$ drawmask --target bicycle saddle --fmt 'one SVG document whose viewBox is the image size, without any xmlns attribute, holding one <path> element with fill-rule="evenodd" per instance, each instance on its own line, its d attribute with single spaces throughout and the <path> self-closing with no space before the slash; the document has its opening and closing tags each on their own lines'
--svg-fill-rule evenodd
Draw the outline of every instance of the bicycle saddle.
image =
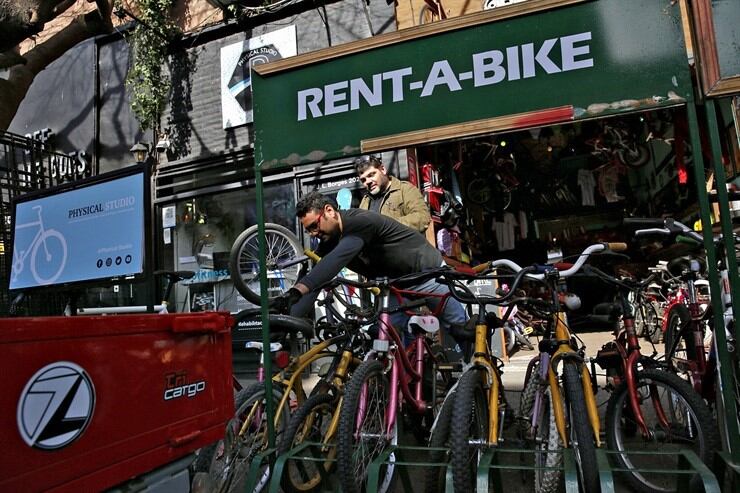
<svg viewBox="0 0 740 493">
<path fill-rule="evenodd" d="M 309 320 L 293 316 L 270 313 L 269 318 L 271 340 L 279 340 L 289 334 L 294 336 L 300 334 L 307 340 L 314 338 L 314 329 L 313 325 Z M 249 308 L 241 311 L 234 316 L 235 321 L 234 330 L 247 330 L 262 331 L 261 308 Z"/>
<path fill-rule="evenodd" d="M 176 271 L 158 270 L 153 272 L 153 276 L 162 276 L 168 279 L 174 283 L 178 282 L 181 280 L 189 279 L 195 276 L 195 271 Z"/>
</svg>

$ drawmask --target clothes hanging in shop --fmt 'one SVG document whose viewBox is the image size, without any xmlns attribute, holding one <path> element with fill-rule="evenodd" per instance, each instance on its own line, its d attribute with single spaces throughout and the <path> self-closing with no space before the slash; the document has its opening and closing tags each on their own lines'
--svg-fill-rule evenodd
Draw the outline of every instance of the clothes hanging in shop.
<svg viewBox="0 0 740 493">
<path fill-rule="evenodd" d="M 582 205 L 587 206 L 595 206 L 594 192 L 596 185 L 596 181 L 593 172 L 587 169 L 580 169 L 578 172 L 578 184 L 581 189 Z"/>
<path fill-rule="evenodd" d="M 502 221 L 493 220 L 493 228 L 495 232 L 497 245 L 499 251 L 511 250 L 515 248 L 515 241 L 516 239 L 515 230 L 518 223 L 513 213 L 508 212 L 503 215 Z"/>
</svg>

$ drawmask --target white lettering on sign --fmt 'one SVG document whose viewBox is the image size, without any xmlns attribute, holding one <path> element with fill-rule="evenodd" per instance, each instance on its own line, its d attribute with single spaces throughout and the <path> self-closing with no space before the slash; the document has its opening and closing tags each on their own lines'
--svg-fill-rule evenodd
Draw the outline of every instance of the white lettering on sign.
<svg viewBox="0 0 740 493">
<path fill-rule="evenodd" d="M 425 77 L 414 81 L 413 67 L 406 67 L 372 75 L 369 82 L 361 78 L 335 82 L 323 86 L 304 89 L 297 91 L 297 120 L 301 121 L 358 110 L 365 105 L 372 107 L 390 102 L 394 103 L 403 101 L 411 92 L 420 90 L 419 97 L 431 96 L 437 91 L 460 91 L 464 89 L 461 82 L 471 80 L 474 88 L 535 77 L 544 74 L 552 74 L 595 67 L 589 42 L 592 38 L 591 31 L 544 40 L 538 45 L 530 43 L 507 47 L 502 50 L 495 49 L 472 54 L 472 70 L 456 73 L 448 60 L 439 60 L 434 62 Z M 559 50 L 560 56 L 560 66 L 550 57 Z M 384 86 L 384 81 L 391 82 Z"/>
</svg>

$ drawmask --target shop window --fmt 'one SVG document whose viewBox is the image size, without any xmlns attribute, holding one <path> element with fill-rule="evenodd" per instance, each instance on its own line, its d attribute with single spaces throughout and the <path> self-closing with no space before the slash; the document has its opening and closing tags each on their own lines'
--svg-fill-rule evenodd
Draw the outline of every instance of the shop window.
<svg viewBox="0 0 740 493">
<path fill-rule="evenodd" d="M 256 192 L 254 188 L 250 188 L 193 197 L 160 207 L 160 222 L 159 247 L 162 268 L 177 270 L 190 270 L 196 273 L 193 278 L 179 283 L 175 288 L 170 302 L 178 312 L 191 311 L 222 310 L 236 312 L 251 306 L 234 288 L 229 275 L 228 266 L 231 246 L 242 231 L 256 223 Z M 283 225 L 293 231 L 296 227 L 295 212 L 294 187 L 292 182 L 266 183 L 264 189 L 265 221 Z"/>
</svg>

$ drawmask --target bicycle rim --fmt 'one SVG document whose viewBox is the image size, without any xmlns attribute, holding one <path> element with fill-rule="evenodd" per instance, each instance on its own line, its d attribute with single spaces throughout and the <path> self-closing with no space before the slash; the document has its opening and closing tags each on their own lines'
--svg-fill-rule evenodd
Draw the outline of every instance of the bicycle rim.
<svg viewBox="0 0 740 493">
<path fill-rule="evenodd" d="M 302 273 L 303 263 L 292 263 L 303 255 L 302 248 L 294 234 L 286 228 L 276 224 L 266 224 L 265 228 L 266 258 L 268 288 L 268 297 L 273 298 L 285 292 L 293 286 Z M 252 226 L 240 234 L 234 243 L 231 250 L 229 267 L 231 279 L 238 292 L 251 303 L 256 304 L 261 303 L 259 277 L 259 238 L 257 226 Z"/>
<path fill-rule="evenodd" d="M 710 410 L 688 384 L 673 374 L 659 370 L 644 370 L 637 374 L 637 397 L 643 417 L 650 433 L 649 437 L 644 438 L 629 405 L 629 394 L 626 383 L 621 384 L 610 397 L 606 419 L 608 448 L 621 453 L 612 455 L 619 467 L 627 470 L 620 473 L 635 490 L 655 493 L 669 493 L 677 491 L 678 481 L 688 481 L 687 476 L 674 473 L 678 468 L 678 457 L 682 449 L 691 449 L 701 460 L 708 461 L 717 442 Z M 639 468 L 672 471 L 665 473 L 638 471 Z M 667 419 L 664 423 L 660 418 L 661 414 Z"/>
</svg>

